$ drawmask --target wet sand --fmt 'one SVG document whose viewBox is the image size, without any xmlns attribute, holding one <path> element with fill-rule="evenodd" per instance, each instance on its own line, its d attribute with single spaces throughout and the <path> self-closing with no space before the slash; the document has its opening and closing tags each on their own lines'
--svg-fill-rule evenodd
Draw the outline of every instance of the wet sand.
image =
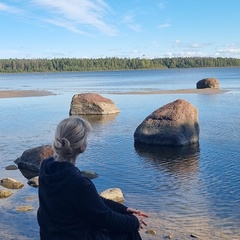
<svg viewBox="0 0 240 240">
<path fill-rule="evenodd" d="M 36 97 L 41 96 L 56 95 L 52 92 L 48 91 L 32 90 L 0 90 L 0 98 L 11 98 L 28 97 Z"/>
<path fill-rule="evenodd" d="M 188 217 L 170 213 L 168 212 L 162 212 L 160 215 L 156 213 L 147 213 L 151 216 L 146 221 L 148 225 L 144 229 L 140 230 L 141 234 L 143 240 L 162 240 L 166 239 L 179 240 L 197 239 L 206 240 L 235 240 L 240 239 L 240 231 L 236 229 L 215 227 L 213 221 L 207 216 L 202 216 L 196 217 L 190 216 Z M 148 233 L 148 230 L 154 230 L 156 234 L 154 235 Z M 222 219 L 218 221 L 222 223 Z"/>
<path fill-rule="evenodd" d="M 158 90 L 140 91 L 120 92 L 115 92 L 110 94 L 116 94 L 120 95 L 131 94 L 136 95 L 145 94 L 220 94 L 228 91 L 225 90 L 215 89 L 206 88 L 208 89 L 188 89 L 168 90 Z M 0 98 L 9 98 L 28 97 L 35 97 L 42 96 L 55 95 L 54 93 L 49 91 L 31 90 L 0 90 Z"/>
<path fill-rule="evenodd" d="M 240 240 L 240 231 L 236 229 L 214 227 L 213 223 L 208 216 L 204 216 L 194 217 L 193 216 L 185 217 L 177 214 L 173 214 L 168 212 L 156 213 L 147 212 L 150 217 L 146 221 L 148 225 L 139 231 L 143 240 L 164 240 L 168 239 L 175 240 L 188 240 L 192 239 L 207 240 Z M 32 230 L 28 230 L 24 235 L 18 227 L 23 227 L 26 222 L 21 224 L 15 223 L 10 226 L 9 220 L 12 216 L 11 212 L 7 213 L 7 219 L 5 218 L 0 224 L 0 239 L 9 240 L 17 239 L 20 240 L 39 240 L 38 226 L 36 221 L 37 211 L 38 207 L 36 201 L 37 195 L 31 197 L 27 204 L 31 206 L 33 204 L 34 206 L 32 211 L 28 211 L 23 214 L 18 215 L 21 222 L 22 218 L 27 218 L 27 221 L 32 221 Z M 4 207 L 5 210 L 14 211 L 16 203 L 14 206 L 9 205 Z M 150 233 L 154 233 L 153 235 Z"/>
<path fill-rule="evenodd" d="M 187 89 L 169 90 L 159 90 L 139 91 L 121 92 L 115 92 L 112 94 L 219 94 L 227 92 L 226 90 L 216 89 L 207 88 L 205 89 Z"/>
</svg>

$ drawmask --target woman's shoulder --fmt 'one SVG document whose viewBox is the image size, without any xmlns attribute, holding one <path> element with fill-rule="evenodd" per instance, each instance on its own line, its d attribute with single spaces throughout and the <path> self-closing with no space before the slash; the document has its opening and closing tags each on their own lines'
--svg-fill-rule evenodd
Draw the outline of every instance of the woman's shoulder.
<svg viewBox="0 0 240 240">
<path fill-rule="evenodd" d="M 82 185 L 86 186 L 93 185 L 92 181 L 86 177 L 82 175 L 81 171 L 76 167 L 75 166 L 72 170 L 72 176 L 75 184 L 79 185 L 77 186 Z"/>
</svg>

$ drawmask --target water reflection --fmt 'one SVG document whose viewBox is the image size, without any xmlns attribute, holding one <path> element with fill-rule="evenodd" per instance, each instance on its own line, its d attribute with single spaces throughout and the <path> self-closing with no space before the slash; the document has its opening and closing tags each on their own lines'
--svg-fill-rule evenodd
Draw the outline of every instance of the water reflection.
<svg viewBox="0 0 240 240">
<path fill-rule="evenodd" d="M 147 145 L 135 143 L 134 147 L 138 155 L 142 158 L 149 164 L 153 166 L 158 169 L 166 171 L 178 176 L 196 172 L 198 168 L 198 163 L 200 156 L 200 151 L 199 144 L 195 144 L 187 146 L 181 147 L 158 146 L 152 145 Z"/>
<path fill-rule="evenodd" d="M 78 115 L 78 116 L 83 118 L 89 122 L 89 123 L 93 125 L 98 124 L 106 124 L 112 121 L 116 118 L 119 113 L 114 113 L 116 114 L 100 115 Z"/>
</svg>

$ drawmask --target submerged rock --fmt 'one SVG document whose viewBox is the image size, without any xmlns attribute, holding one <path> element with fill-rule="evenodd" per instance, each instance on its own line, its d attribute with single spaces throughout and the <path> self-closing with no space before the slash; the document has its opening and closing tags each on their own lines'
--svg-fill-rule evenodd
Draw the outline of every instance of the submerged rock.
<svg viewBox="0 0 240 240">
<path fill-rule="evenodd" d="M 6 165 L 5 170 L 17 170 L 19 168 L 17 166 L 12 164 L 12 165 L 7 166 Z"/>
<path fill-rule="evenodd" d="M 146 232 L 147 234 L 156 235 L 156 230 L 152 229 L 148 229 Z"/>
<path fill-rule="evenodd" d="M 20 212 L 24 212 L 33 210 L 33 207 L 31 206 L 20 206 L 16 208 L 16 211 Z"/>
<path fill-rule="evenodd" d="M 13 194 L 13 192 L 9 190 L 4 190 L 0 189 L 0 198 L 7 198 Z"/>
<path fill-rule="evenodd" d="M 4 178 L 0 180 L 0 185 L 1 185 L 6 188 L 11 189 L 21 189 L 24 185 L 23 183 L 14 179 L 10 178 Z"/>
<path fill-rule="evenodd" d="M 93 179 L 99 177 L 99 175 L 97 173 L 90 170 L 85 170 L 81 171 L 82 176 L 86 177 L 90 179 Z"/>
</svg>

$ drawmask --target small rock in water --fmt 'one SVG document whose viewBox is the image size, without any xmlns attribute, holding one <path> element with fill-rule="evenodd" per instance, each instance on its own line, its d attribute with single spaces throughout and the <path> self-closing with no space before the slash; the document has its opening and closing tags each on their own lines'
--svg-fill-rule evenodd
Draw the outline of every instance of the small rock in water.
<svg viewBox="0 0 240 240">
<path fill-rule="evenodd" d="M 23 183 L 14 179 L 10 178 L 4 178 L 0 180 L 0 185 L 1 185 L 6 188 L 11 189 L 21 189 L 24 185 Z"/>
<path fill-rule="evenodd" d="M 194 234 L 189 235 L 193 238 L 199 238 Z"/>
<path fill-rule="evenodd" d="M 6 198 L 12 195 L 13 194 L 12 191 L 6 190 L 1 190 L 0 188 L 0 198 Z"/>
<path fill-rule="evenodd" d="M 36 188 L 39 186 L 39 177 L 38 176 L 36 177 L 31 178 L 28 182 L 29 185 Z"/>
<path fill-rule="evenodd" d="M 26 201 L 34 201 L 38 200 L 38 195 L 32 195 L 34 196 L 30 196 L 24 197 L 25 202 Z"/>
<path fill-rule="evenodd" d="M 16 208 L 16 211 L 20 212 L 24 212 L 33 210 L 33 207 L 31 206 L 20 206 Z"/>
<path fill-rule="evenodd" d="M 10 165 L 4 168 L 7 170 L 17 170 L 19 168 L 15 165 Z"/>
<path fill-rule="evenodd" d="M 156 235 L 156 231 L 152 229 L 148 229 L 146 232 L 147 234 Z"/>
<path fill-rule="evenodd" d="M 100 196 L 106 198 L 106 199 L 110 199 L 116 202 L 123 203 L 124 203 L 125 200 L 122 192 L 121 189 L 117 188 L 111 188 L 107 189 L 100 193 Z"/>
<path fill-rule="evenodd" d="M 99 177 L 99 175 L 95 172 L 88 170 L 85 170 L 81 171 L 82 176 L 86 177 L 90 179 L 93 179 Z"/>
</svg>

